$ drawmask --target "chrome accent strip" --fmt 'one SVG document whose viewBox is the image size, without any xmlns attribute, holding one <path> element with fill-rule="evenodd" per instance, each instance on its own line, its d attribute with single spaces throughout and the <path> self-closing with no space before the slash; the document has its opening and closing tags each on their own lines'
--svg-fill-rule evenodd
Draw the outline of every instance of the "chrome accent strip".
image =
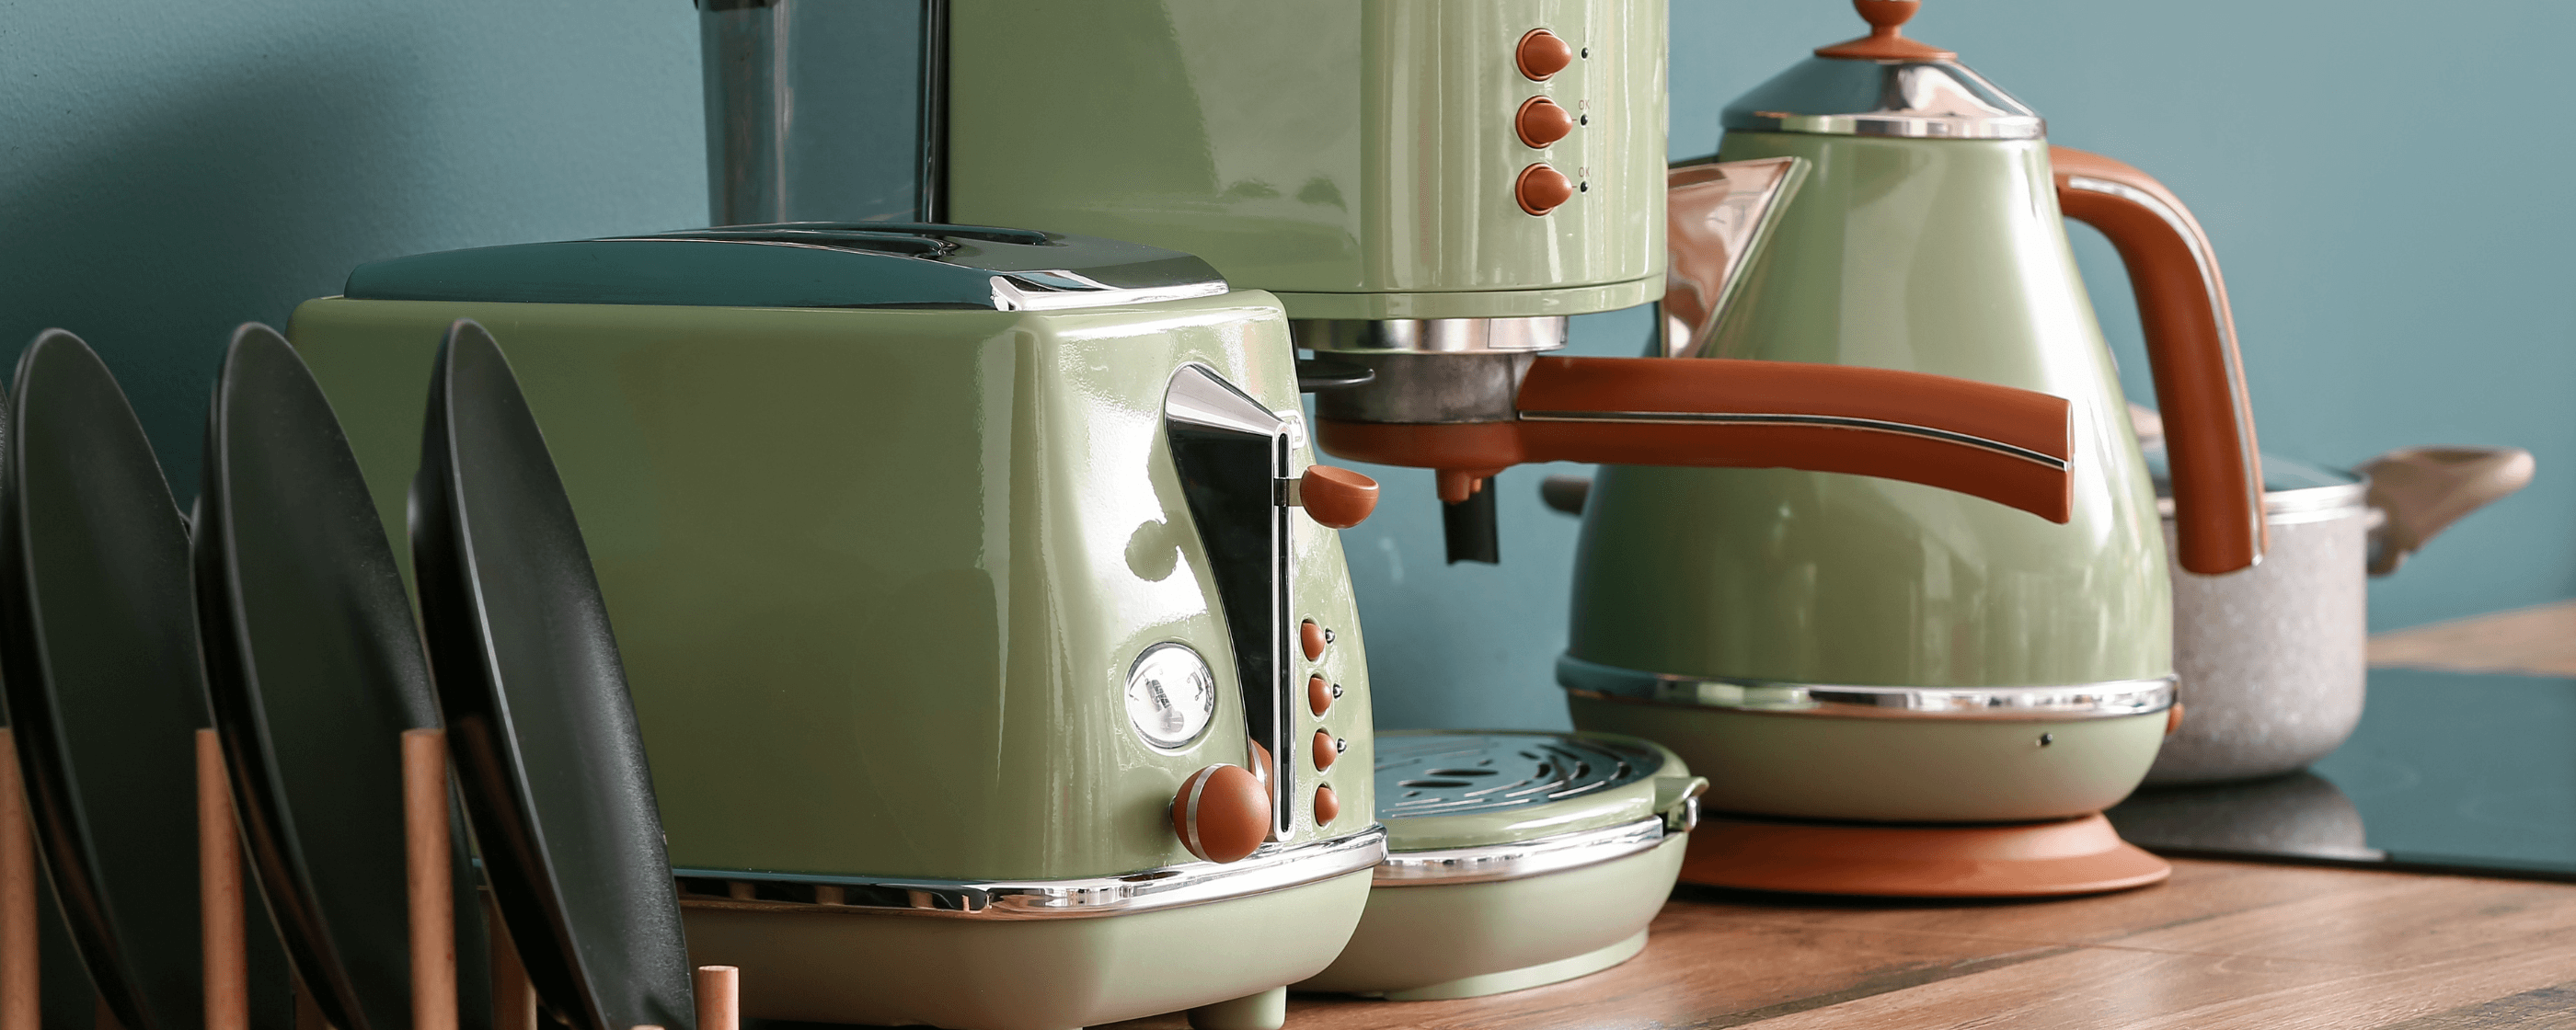
<svg viewBox="0 0 2576 1030">
<path fill-rule="evenodd" d="M 2165 223 L 2186 244 L 2201 276 L 2221 341 L 2233 417 L 2239 426 L 2240 463 L 2248 478 L 2247 487 L 2257 498 L 2266 497 L 2260 458 L 2246 413 L 2250 404 L 2243 390 L 2244 379 L 2237 337 L 2213 256 L 2209 254 L 2195 225 L 2182 213 L 2151 194 L 2114 181 L 2069 174 L 2066 188 L 2117 197 L 2144 207 Z M 2254 540 L 2262 541 L 2266 502 L 2252 514 Z"/>
<path fill-rule="evenodd" d="M 1123 875 L 1041 881 L 876 880 L 852 877 L 675 868 L 675 878 L 719 880 L 751 889 L 736 892 L 754 897 L 717 896 L 681 891 L 683 908 L 743 911 L 894 914 L 931 917 L 1018 920 L 1095 917 L 1186 907 L 1291 889 L 1371 868 L 1385 858 L 1386 829 L 1376 824 L 1352 835 L 1287 847 L 1271 845 L 1236 863 L 1191 862 Z M 821 897 L 834 890 L 842 900 L 835 902 L 762 899 L 756 896 L 763 886 Z"/>
<path fill-rule="evenodd" d="M 1515 353 L 1561 349 L 1567 343 L 1568 321 L 1567 316 L 1535 316 L 1527 317 L 1369 320 L 1341 319 L 1297 319 L 1290 322 L 1293 345 L 1320 352 Z"/>
<path fill-rule="evenodd" d="M 990 276 L 994 309 L 1002 311 L 1049 311 L 1150 303 L 1218 296 L 1230 292 L 1229 284 L 1221 280 L 1150 287 L 1124 288 L 1111 287 L 1069 271 L 1058 270 Z M 1041 280 L 1039 276 L 1064 278 L 1071 289 Z"/>
<path fill-rule="evenodd" d="M 1756 712 L 1852 718 L 1934 718 L 2028 721 L 2055 721 L 2134 716 L 2164 711 L 2175 702 L 2176 677 L 2064 685 L 1969 687 L 1858 686 L 1795 683 L 1736 677 L 1687 676 L 1636 671 L 1562 655 L 1557 662 L 1557 677 L 1562 688 L 1581 695 L 1640 702 Z"/>
<path fill-rule="evenodd" d="M 2038 451 L 1982 437 L 1913 424 L 1854 417 L 1783 413 L 1614 412 L 1524 411 L 1518 416 L 1525 421 L 1556 422 L 1592 422 L 1642 424 L 1738 424 L 1779 425 L 1862 430 L 1920 437 L 1979 448 L 2040 465 L 2054 471 L 2066 471 L 2070 462 Z"/>
<path fill-rule="evenodd" d="M 1660 845 L 1666 835 L 1666 816 L 1657 815 L 1633 822 L 1517 842 L 1446 849 L 1390 852 L 1376 869 L 1371 885 L 1378 888 L 1464 884 L 1526 878 L 1598 864 L 1646 851 Z"/>
<path fill-rule="evenodd" d="M 1952 61 L 1866 61 L 1810 57 L 1727 105 L 1720 118 L 1724 129 L 1910 138 L 1998 140 L 2040 139 L 2045 135 L 2045 121 L 2032 108 L 1974 71 Z"/>
</svg>

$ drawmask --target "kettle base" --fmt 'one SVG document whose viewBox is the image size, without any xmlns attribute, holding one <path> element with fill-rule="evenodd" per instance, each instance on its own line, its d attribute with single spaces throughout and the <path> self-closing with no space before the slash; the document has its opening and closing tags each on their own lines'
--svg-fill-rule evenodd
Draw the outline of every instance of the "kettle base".
<svg viewBox="0 0 2576 1030">
<path fill-rule="evenodd" d="M 1698 885 L 1780 892 L 1883 897 L 2039 897 L 2099 893 L 2145 886 L 2165 880 L 2172 870 L 2165 861 L 2120 839 L 2108 820 L 2096 813 L 2069 819 L 2020 824 L 1957 825 L 1800 822 L 1718 814 L 1705 815 L 1692 835 L 1679 880 Z"/>
</svg>

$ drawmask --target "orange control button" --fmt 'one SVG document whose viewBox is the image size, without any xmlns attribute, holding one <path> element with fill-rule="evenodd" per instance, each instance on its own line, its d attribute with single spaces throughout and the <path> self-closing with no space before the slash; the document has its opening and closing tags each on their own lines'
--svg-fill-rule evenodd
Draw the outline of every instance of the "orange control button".
<svg viewBox="0 0 2576 1030">
<path fill-rule="evenodd" d="M 1321 675 L 1310 676 L 1308 684 L 1308 698 L 1311 712 L 1319 717 L 1326 713 L 1335 699 L 1335 691 Z"/>
<path fill-rule="evenodd" d="M 1527 166 L 1518 176 L 1514 189 L 1515 199 L 1523 210 L 1532 215 L 1545 215 L 1571 198 L 1574 192 L 1573 184 L 1568 178 L 1545 163 Z"/>
<path fill-rule="evenodd" d="M 1329 640 L 1329 634 L 1309 618 L 1303 622 L 1300 629 L 1300 642 L 1303 654 L 1310 661 L 1319 661 Z"/>
<path fill-rule="evenodd" d="M 1313 762 L 1318 771 L 1327 770 L 1333 764 L 1339 753 L 1336 741 L 1328 731 L 1319 730 L 1314 734 L 1313 747 Z"/>
<path fill-rule="evenodd" d="M 1516 65 L 1524 76 L 1535 81 L 1544 81 L 1570 64 L 1573 59 L 1573 50 L 1566 41 L 1545 29 L 1533 29 L 1522 37 L 1515 50 Z"/>
<path fill-rule="evenodd" d="M 1331 823 L 1339 814 L 1340 806 L 1333 790 L 1328 786 L 1318 786 L 1314 798 L 1314 813 L 1318 827 Z"/>
<path fill-rule="evenodd" d="M 1190 853 L 1208 861 L 1226 863 L 1246 857 L 1259 847 L 1269 833 L 1270 807 L 1267 790 L 1253 773 L 1238 765 L 1211 765 L 1185 780 L 1176 795 L 1170 813 L 1173 830 Z"/>
<path fill-rule="evenodd" d="M 1517 136 L 1527 147 L 1544 148 L 1562 139 L 1570 133 L 1575 124 L 1572 115 L 1559 105 L 1545 97 L 1532 97 L 1522 105 L 1515 116 L 1514 125 Z"/>
</svg>

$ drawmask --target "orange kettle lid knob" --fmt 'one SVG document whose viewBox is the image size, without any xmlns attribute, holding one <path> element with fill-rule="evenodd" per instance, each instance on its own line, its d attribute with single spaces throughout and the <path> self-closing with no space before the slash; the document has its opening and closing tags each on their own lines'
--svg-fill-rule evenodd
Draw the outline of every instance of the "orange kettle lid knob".
<svg viewBox="0 0 2576 1030">
<path fill-rule="evenodd" d="M 1268 791 L 1259 777 L 1243 766 L 1216 764 L 1196 772 L 1183 782 L 1171 806 L 1171 825 L 1185 848 L 1194 856 L 1211 862 L 1229 863 L 1249 856 L 1267 839 L 1270 829 L 1271 808 Z"/>
<path fill-rule="evenodd" d="M 1819 57 L 1858 60 L 1903 61 L 1946 61 L 1955 59 L 1957 53 L 1901 36 L 1902 26 L 1920 10 L 1920 0 L 1854 0 L 1855 9 L 1872 28 L 1871 35 L 1816 49 L 1814 53 Z"/>
</svg>

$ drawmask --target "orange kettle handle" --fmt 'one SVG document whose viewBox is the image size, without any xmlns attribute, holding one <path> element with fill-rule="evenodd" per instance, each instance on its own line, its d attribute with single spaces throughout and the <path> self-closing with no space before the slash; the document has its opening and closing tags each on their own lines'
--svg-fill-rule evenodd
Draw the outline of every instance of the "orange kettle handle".
<svg viewBox="0 0 2576 1030">
<path fill-rule="evenodd" d="M 2138 169 L 2104 156 L 2054 145 L 2049 150 L 2062 214 L 2104 232 L 2122 258 L 2137 300 L 2160 412 L 2164 418 L 2174 495 L 2180 565 L 2193 573 L 2220 574 L 2254 565 L 2267 545 L 2262 474 L 2251 410 L 2223 280 L 2207 236 L 2187 209 L 2168 189 Z"/>
</svg>

